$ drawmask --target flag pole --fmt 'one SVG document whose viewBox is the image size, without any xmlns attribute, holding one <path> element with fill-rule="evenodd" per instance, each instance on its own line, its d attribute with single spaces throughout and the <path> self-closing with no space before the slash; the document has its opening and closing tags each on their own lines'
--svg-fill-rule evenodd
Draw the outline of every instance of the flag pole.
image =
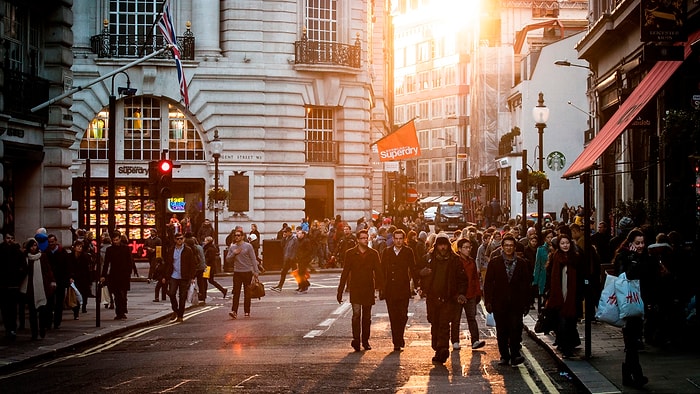
<svg viewBox="0 0 700 394">
<path fill-rule="evenodd" d="M 41 104 L 34 107 L 29 110 L 33 113 L 45 108 L 52 104 L 72 95 L 123 71 L 146 61 L 161 54 L 165 51 L 170 49 L 173 45 L 167 44 L 166 46 L 142 58 L 138 59 L 119 68 L 97 78 L 83 85 L 74 88 Z"/>
</svg>

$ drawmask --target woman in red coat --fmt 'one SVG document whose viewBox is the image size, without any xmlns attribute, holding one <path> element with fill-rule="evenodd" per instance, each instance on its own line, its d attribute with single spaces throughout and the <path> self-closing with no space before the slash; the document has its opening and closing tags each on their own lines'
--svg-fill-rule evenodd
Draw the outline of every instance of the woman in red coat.
<svg viewBox="0 0 700 394">
<path fill-rule="evenodd" d="M 547 277 L 545 292 L 548 296 L 545 304 L 545 308 L 557 322 L 555 331 L 558 348 L 566 358 L 573 356 L 573 350 L 581 343 L 577 328 L 578 308 L 577 306 L 583 293 L 583 287 L 581 281 L 583 277 L 581 256 L 574 249 L 571 236 L 562 232 L 558 237 L 559 247 L 550 257 L 546 267 Z"/>
</svg>

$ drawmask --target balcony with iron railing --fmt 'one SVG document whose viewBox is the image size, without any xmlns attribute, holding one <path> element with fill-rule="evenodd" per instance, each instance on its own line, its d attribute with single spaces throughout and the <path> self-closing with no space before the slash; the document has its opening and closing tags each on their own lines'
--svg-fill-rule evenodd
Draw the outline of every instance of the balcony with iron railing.
<svg viewBox="0 0 700 394">
<path fill-rule="evenodd" d="M 305 147 L 306 163 L 316 163 L 321 164 L 328 163 L 337 164 L 339 160 L 339 143 L 335 141 L 315 141 L 307 140 L 305 143 Z"/>
<path fill-rule="evenodd" d="M 100 58 L 140 58 L 156 51 L 167 44 L 161 34 L 154 34 L 146 36 L 141 35 L 119 34 L 114 34 L 110 33 L 108 20 L 105 20 L 103 29 L 101 33 L 91 37 L 90 41 L 91 45 L 91 51 L 96 54 Z M 177 45 L 180 50 L 181 60 L 194 60 L 195 44 L 195 38 L 190 29 L 191 25 L 188 21 L 187 28 L 183 36 L 177 36 Z M 172 54 L 169 50 L 155 57 L 158 58 L 172 58 Z"/>
<path fill-rule="evenodd" d="M 333 42 L 325 42 L 308 40 L 305 29 L 301 41 L 295 41 L 295 65 L 313 65 L 336 66 L 346 67 L 356 69 L 360 69 L 361 65 L 361 45 L 358 32 L 354 45 L 344 44 Z"/>
<path fill-rule="evenodd" d="M 3 67 L 4 84 L 2 86 L 2 92 L 4 99 L 4 109 L 3 113 L 19 119 L 46 123 L 48 120 L 48 110 L 44 109 L 36 112 L 31 111 L 32 108 L 49 100 L 49 90 L 50 82 L 45 79 L 18 71 Z"/>
</svg>

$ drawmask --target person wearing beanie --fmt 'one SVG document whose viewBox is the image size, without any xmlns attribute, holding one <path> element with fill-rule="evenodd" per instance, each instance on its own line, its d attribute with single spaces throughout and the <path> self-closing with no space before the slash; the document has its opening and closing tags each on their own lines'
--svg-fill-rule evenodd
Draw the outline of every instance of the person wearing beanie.
<svg viewBox="0 0 700 394">
<path fill-rule="evenodd" d="M 625 216 L 619 220 L 617 229 L 616 234 L 609 242 L 609 249 L 613 255 L 622 244 L 625 240 L 630 231 L 635 228 L 635 224 L 633 220 L 629 217 Z"/>
<path fill-rule="evenodd" d="M 468 284 L 468 280 L 457 255 L 452 252 L 449 238 L 442 234 L 436 238 L 434 247 L 428 256 L 427 266 L 420 271 L 420 289 L 426 296 L 427 319 L 431 324 L 431 343 L 435 354 L 431 361 L 437 364 L 444 364 L 449 356 L 450 338 L 450 325 L 458 305 L 467 302 L 466 295 Z"/>
<path fill-rule="evenodd" d="M 45 231 L 43 232 L 37 232 L 34 237 L 38 244 L 39 250 L 43 252 L 44 250 L 45 252 L 48 247 L 48 236 Z"/>
</svg>

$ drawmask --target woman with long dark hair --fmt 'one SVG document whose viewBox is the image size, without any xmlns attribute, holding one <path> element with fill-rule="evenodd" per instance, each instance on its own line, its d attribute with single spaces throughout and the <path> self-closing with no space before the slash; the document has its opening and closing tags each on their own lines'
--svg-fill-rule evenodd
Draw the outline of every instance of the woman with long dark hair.
<svg viewBox="0 0 700 394">
<path fill-rule="evenodd" d="M 644 234 L 640 229 L 634 228 L 628 234 L 625 240 L 617 250 L 614 260 L 614 264 L 617 274 L 625 273 L 628 280 L 640 279 L 640 291 L 642 300 L 644 300 L 644 290 L 651 264 L 651 260 L 646 249 Z M 622 330 L 625 347 L 625 360 L 622 365 L 623 385 L 639 388 L 648 383 L 648 378 L 643 374 L 639 359 L 638 350 L 642 342 L 643 322 L 643 317 L 626 317 L 625 324 Z"/>
<path fill-rule="evenodd" d="M 573 350 L 581 343 L 577 328 L 578 306 L 583 290 L 582 282 L 583 276 L 581 270 L 582 260 L 579 254 L 575 250 L 571 236 L 562 232 L 558 237 L 558 249 L 551 254 L 546 266 L 547 276 L 545 291 L 548 295 L 545 305 L 545 310 L 555 318 L 556 325 L 555 331 L 558 348 L 566 358 L 573 356 Z"/>
<path fill-rule="evenodd" d="M 50 264 L 46 255 L 40 251 L 38 243 L 34 238 L 29 238 L 24 245 L 27 268 L 28 273 L 20 287 L 20 292 L 25 295 L 27 304 L 29 307 L 29 315 L 32 340 L 36 340 L 38 336 L 44 339 L 47 329 L 51 324 L 51 311 L 48 305 L 48 301 L 54 293 L 56 289 L 56 282 Z"/>
</svg>

